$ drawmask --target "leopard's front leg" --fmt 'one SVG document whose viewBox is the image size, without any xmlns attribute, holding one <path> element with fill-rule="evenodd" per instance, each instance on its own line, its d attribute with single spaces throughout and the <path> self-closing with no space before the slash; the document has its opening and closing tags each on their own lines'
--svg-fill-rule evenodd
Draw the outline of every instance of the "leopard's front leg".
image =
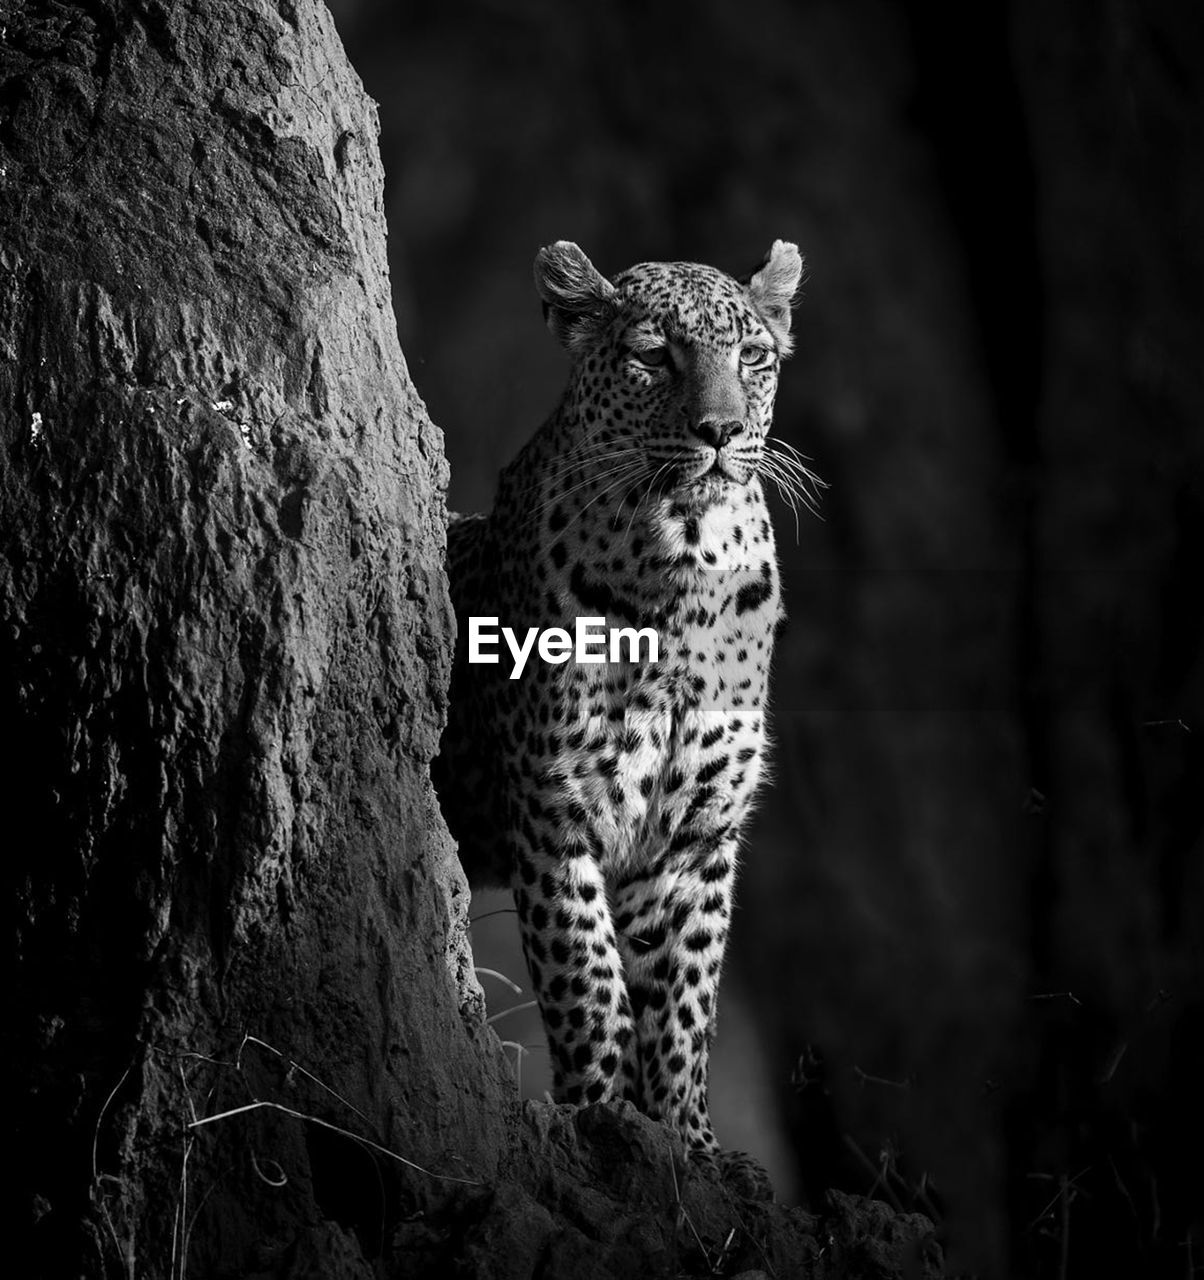
<svg viewBox="0 0 1204 1280">
<path fill-rule="evenodd" d="M 629 876 L 616 887 L 614 910 L 636 1030 L 635 1045 L 624 1067 L 629 1095 L 650 1115 L 671 1124 L 695 1152 L 714 1153 L 719 1147 L 711 1126 L 707 1098 L 709 1049 L 716 1018 L 718 985 L 729 926 L 736 860 L 736 838 L 727 833 L 702 839 L 681 853 L 668 852 L 648 869 Z"/>
<path fill-rule="evenodd" d="M 538 845 L 519 837 L 513 885 L 525 955 L 547 1036 L 554 1075 L 554 1098 L 575 1104 L 604 1102 L 615 1095 L 620 1065 L 633 1037 L 633 1021 L 602 875 L 592 855 L 554 852 L 552 838 Z"/>
</svg>

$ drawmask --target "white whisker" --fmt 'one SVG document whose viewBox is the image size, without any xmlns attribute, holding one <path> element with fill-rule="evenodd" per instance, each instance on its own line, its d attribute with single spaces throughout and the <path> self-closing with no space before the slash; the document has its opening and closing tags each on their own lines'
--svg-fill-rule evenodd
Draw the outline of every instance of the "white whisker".
<svg viewBox="0 0 1204 1280">
<path fill-rule="evenodd" d="M 800 542 L 801 538 L 800 516 L 793 492 L 789 483 L 782 478 L 782 473 L 778 470 L 775 459 L 767 454 L 763 458 L 763 472 L 773 483 L 784 500 L 791 508 L 794 518 L 796 533 L 796 545 Z"/>
<path fill-rule="evenodd" d="M 617 470 L 634 464 L 636 460 L 632 458 L 616 460 L 614 464 L 602 468 L 598 471 L 583 475 L 574 483 L 558 489 L 535 509 L 534 514 L 539 515 L 570 495 L 594 483 L 607 478 Z M 640 451 L 633 450 L 633 454 Z"/>
<path fill-rule="evenodd" d="M 642 504 L 646 502 L 657 480 L 670 464 L 664 462 L 652 475 L 644 494 L 635 504 L 624 535 L 625 543 L 629 538 L 634 520 L 639 511 Z"/>
<path fill-rule="evenodd" d="M 638 484 L 642 476 L 646 465 L 642 460 L 637 462 L 629 462 L 612 473 L 615 477 L 575 514 L 565 526 L 566 530 L 583 517 L 590 507 L 630 479 L 634 470 L 635 476 L 634 483 Z"/>
<path fill-rule="evenodd" d="M 533 480 L 530 488 L 542 487 L 575 474 L 588 481 L 591 477 L 585 474 L 582 469 L 592 465 L 606 465 L 643 452 L 637 446 L 617 450 L 600 451 L 595 455 L 585 455 L 563 465 L 558 463 L 554 466 L 543 469 Z M 550 505 L 563 495 L 555 492 L 544 505 Z"/>
<path fill-rule="evenodd" d="M 796 494 L 816 516 L 820 516 L 819 505 L 821 500 L 820 491 L 829 486 L 800 461 L 795 449 L 792 454 L 781 452 L 773 447 L 784 443 L 775 439 L 767 439 L 764 457 L 774 461 L 782 473 L 793 477 Z"/>
</svg>

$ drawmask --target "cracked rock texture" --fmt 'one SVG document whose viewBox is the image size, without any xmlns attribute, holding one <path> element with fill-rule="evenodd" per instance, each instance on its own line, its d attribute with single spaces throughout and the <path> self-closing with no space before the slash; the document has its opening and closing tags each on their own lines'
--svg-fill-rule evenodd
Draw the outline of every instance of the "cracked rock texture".
<svg viewBox="0 0 1204 1280">
<path fill-rule="evenodd" d="M 501 1047 L 486 1024 L 465 936 L 468 894 L 427 780 L 443 717 L 453 623 L 442 573 L 444 448 L 406 374 L 389 300 L 375 114 L 320 4 L 104 1 L 0 6 L 0 704 L 5 845 L 5 1062 L 14 1227 L 6 1246 L 25 1276 L 518 1277 L 939 1275 L 939 1254 L 926 1221 L 838 1196 L 819 1214 L 746 1202 L 688 1166 L 668 1132 L 623 1106 L 582 1112 L 518 1102 Z"/>
</svg>

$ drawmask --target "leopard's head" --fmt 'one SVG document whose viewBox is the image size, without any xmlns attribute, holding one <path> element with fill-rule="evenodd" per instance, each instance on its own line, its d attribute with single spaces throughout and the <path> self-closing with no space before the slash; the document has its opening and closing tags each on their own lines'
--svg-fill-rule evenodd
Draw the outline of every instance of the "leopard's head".
<svg viewBox="0 0 1204 1280">
<path fill-rule="evenodd" d="M 703 506 L 775 469 L 766 451 L 781 361 L 792 351 L 791 306 L 802 275 L 803 261 L 796 245 L 779 240 L 745 283 L 712 267 L 689 263 L 645 263 L 606 279 L 573 242 L 560 241 L 538 252 L 534 277 L 549 327 L 574 358 L 566 403 L 576 438 L 570 444 L 583 469 L 603 475 L 624 495 L 665 496 Z"/>
</svg>

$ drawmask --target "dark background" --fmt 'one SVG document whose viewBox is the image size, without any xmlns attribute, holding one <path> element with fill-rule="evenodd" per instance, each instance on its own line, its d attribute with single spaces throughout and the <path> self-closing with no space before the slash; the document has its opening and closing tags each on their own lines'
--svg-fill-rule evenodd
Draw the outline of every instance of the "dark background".
<svg viewBox="0 0 1204 1280">
<path fill-rule="evenodd" d="M 866 3 L 407 3 L 341 0 L 331 5 L 351 57 L 380 108 L 394 296 L 403 349 L 452 460 L 451 506 L 487 508 L 497 472 L 552 408 L 566 372 L 529 283 L 535 248 L 559 237 L 577 240 L 605 273 L 655 258 L 699 259 L 738 273 L 755 266 L 776 236 L 797 241 L 810 262 L 794 360 L 784 371 L 777 426 L 829 483 L 821 521 L 777 513 L 790 620 L 776 663 L 777 774 L 748 843 L 715 1067 L 719 1135 L 768 1161 L 785 1196 L 813 1197 L 832 1184 L 920 1208 L 942 1221 L 952 1266 L 991 1276 L 1184 1276 L 1204 1271 L 1204 713 L 1204 378 L 1204 9 L 1194 3 L 926 5 Z M 515 1015 L 497 1030 L 524 1044 L 523 1091 L 547 1085 L 538 1024 Z M 491 932 L 512 927 L 501 915 L 477 925 L 477 959 L 526 980 Z M 496 1009 L 523 1000 L 484 977 Z"/>
</svg>

